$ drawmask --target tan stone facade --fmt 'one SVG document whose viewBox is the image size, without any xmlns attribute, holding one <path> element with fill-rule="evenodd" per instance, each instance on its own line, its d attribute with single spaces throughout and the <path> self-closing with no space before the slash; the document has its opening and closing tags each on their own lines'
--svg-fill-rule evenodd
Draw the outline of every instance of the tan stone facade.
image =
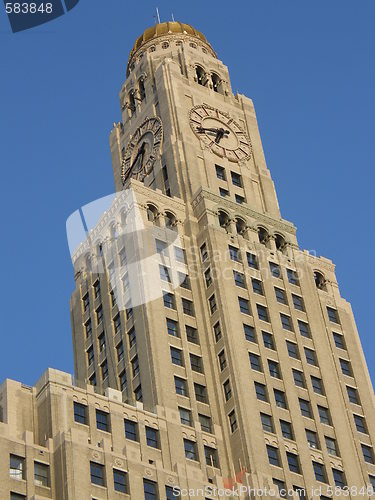
<svg viewBox="0 0 375 500">
<path fill-rule="evenodd" d="M 162 23 L 136 41 L 129 63 L 128 75 L 120 93 L 123 120 L 111 131 L 110 142 L 116 190 L 130 189 L 158 269 L 159 297 L 140 305 L 120 307 L 114 298 L 112 272 L 126 261 L 122 239 L 116 236 L 130 219 L 114 202 L 90 234 L 91 247 L 85 242 L 74 255 L 76 286 L 71 301 L 76 386 L 68 375 L 50 369 L 32 390 L 9 380 L 2 389 L 1 447 L 3 454 L 1 477 L 7 499 L 11 490 L 32 498 L 81 499 L 173 498 L 171 488 L 180 486 L 184 498 L 225 498 L 224 493 L 200 492 L 206 487 L 260 488 L 254 497 L 267 498 L 266 489 L 287 488 L 289 497 L 298 498 L 297 489 L 306 490 L 306 498 L 339 497 L 348 485 L 350 498 L 370 498 L 375 481 L 375 411 L 373 390 L 350 306 L 340 295 L 332 261 L 299 249 L 294 225 L 281 218 L 274 186 L 266 165 L 252 100 L 232 93 L 228 71 L 201 33 L 178 23 Z M 48 473 L 49 486 L 35 486 L 34 461 L 42 463 L 37 475 Z M 24 459 L 22 475 L 14 470 L 9 478 L 9 455 Z M 189 276 L 178 287 L 170 285 L 169 275 Z M 134 273 L 141 278 L 144 264 L 138 256 Z M 243 490 L 239 498 L 255 498 Z M 104 250 L 111 241 L 110 258 Z M 125 287 L 126 273 L 120 277 Z"/>
</svg>

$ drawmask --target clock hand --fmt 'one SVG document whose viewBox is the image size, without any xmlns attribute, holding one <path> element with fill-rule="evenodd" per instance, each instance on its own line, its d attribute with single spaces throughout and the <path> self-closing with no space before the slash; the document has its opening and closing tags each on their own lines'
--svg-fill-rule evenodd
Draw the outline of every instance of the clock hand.
<svg viewBox="0 0 375 500">
<path fill-rule="evenodd" d="M 222 138 L 227 136 L 230 132 L 229 130 L 226 130 L 222 128 L 218 128 L 217 131 L 215 139 L 215 143 L 218 144 L 219 144 Z"/>
</svg>

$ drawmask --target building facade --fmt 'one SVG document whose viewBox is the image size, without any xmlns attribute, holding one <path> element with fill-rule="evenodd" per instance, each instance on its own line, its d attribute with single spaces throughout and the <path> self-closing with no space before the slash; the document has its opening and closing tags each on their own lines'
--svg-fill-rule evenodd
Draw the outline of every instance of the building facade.
<svg viewBox="0 0 375 500">
<path fill-rule="evenodd" d="M 67 499 L 174 498 L 178 487 L 183 498 L 226 498 L 225 488 L 241 498 L 267 498 L 270 491 L 287 498 L 337 498 L 342 496 L 370 498 L 375 484 L 375 411 L 373 390 L 350 305 L 340 295 L 333 263 L 299 248 L 294 225 L 281 217 L 275 190 L 264 156 L 252 100 L 232 92 L 229 73 L 203 35 L 190 26 L 173 22 L 159 24 L 145 31 L 130 53 L 126 80 L 119 93 L 123 120 L 115 125 L 109 138 L 117 196 L 73 255 L 76 286 L 71 299 L 71 308 L 75 369 L 75 386 L 69 375 L 49 369 L 33 389 L 8 380 L 2 387 L 0 437 L 3 456 L 1 471 L 4 498 L 46 498 Z M 131 193 L 131 199 L 122 204 L 122 193 Z"/>
</svg>

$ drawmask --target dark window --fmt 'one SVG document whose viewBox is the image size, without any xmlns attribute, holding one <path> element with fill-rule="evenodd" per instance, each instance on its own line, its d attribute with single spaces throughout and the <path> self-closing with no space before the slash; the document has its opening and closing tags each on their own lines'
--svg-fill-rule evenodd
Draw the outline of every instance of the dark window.
<svg viewBox="0 0 375 500">
<path fill-rule="evenodd" d="M 124 369 L 119 376 L 120 383 L 120 387 L 121 391 L 124 391 L 126 389 L 127 383 L 126 371 Z"/>
<path fill-rule="evenodd" d="M 237 424 L 236 415 L 234 410 L 231 411 L 228 416 L 230 427 L 232 434 L 237 428 Z"/>
<path fill-rule="evenodd" d="M 354 388 L 349 386 L 346 386 L 348 397 L 350 402 L 356 404 L 360 404 L 359 398 L 358 394 L 357 389 Z"/>
<path fill-rule="evenodd" d="M 223 387 L 225 399 L 227 401 L 231 398 L 232 394 L 231 387 L 229 379 L 223 384 Z"/>
<path fill-rule="evenodd" d="M 143 397 L 142 388 L 140 384 L 139 386 L 134 389 L 134 396 L 136 401 L 142 402 L 143 401 Z"/>
<path fill-rule="evenodd" d="M 245 324 L 243 324 L 244 331 L 245 335 L 245 339 L 248 341 L 257 343 L 256 342 L 255 327 Z"/>
<path fill-rule="evenodd" d="M 238 194 L 235 194 L 235 199 L 236 203 L 241 204 L 243 204 L 245 202 L 245 198 L 242 196 Z"/>
<path fill-rule="evenodd" d="M 290 471 L 296 473 L 300 474 L 300 465 L 298 455 L 293 454 L 295 453 L 287 452 L 286 455 L 287 455 L 287 459 Z"/>
<path fill-rule="evenodd" d="M 261 294 L 259 295 L 264 295 L 262 282 L 261 281 L 254 278 L 251 279 L 252 285 L 252 286 L 254 293 Z"/>
<path fill-rule="evenodd" d="M 109 414 L 100 410 L 96 409 L 96 423 L 97 429 L 108 432 L 110 431 L 109 418 Z"/>
<path fill-rule="evenodd" d="M 157 500 L 159 496 L 158 494 L 157 485 L 158 484 L 153 481 L 143 479 L 144 491 L 144 496 L 145 500 Z"/>
<path fill-rule="evenodd" d="M 322 395 L 324 395 L 324 388 L 322 380 L 320 378 L 313 376 L 311 376 L 311 380 L 313 389 L 315 393 Z"/>
<path fill-rule="evenodd" d="M 312 418 L 312 413 L 311 406 L 309 401 L 303 399 L 299 399 L 299 403 L 301 412 L 302 415 L 309 418 Z"/>
<path fill-rule="evenodd" d="M 222 336 L 220 323 L 218 322 L 214 325 L 213 330 L 214 328 L 215 341 L 218 342 Z"/>
<path fill-rule="evenodd" d="M 338 487 L 342 488 L 346 486 L 346 481 L 344 472 L 337 469 L 332 468 L 333 477 L 334 477 L 335 486 Z"/>
<path fill-rule="evenodd" d="M 302 311 L 305 311 L 304 303 L 302 297 L 292 294 L 292 298 L 295 309 Z"/>
<path fill-rule="evenodd" d="M 40 486 L 49 487 L 50 485 L 50 480 L 49 465 L 43 463 L 35 462 L 34 463 L 34 481 L 36 485 Z"/>
<path fill-rule="evenodd" d="M 85 328 L 86 338 L 90 337 L 92 333 L 92 323 L 90 318 L 85 324 Z"/>
<path fill-rule="evenodd" d="M 90 467 L 91 483 L 94 484 L 101 486 L 105 486 L 105 480 L 104 465 L 93 462 L 90 462 Z"/>
<path fill-rule="evenodd" d="M 215 165 L 216 173 L 217 178 L 220 180 L 226 180 L 225 171 L 226 170 L 222 167 L 218 165 Z"/>
<path fill-rule="evenodd" d="M 161 280 L 168 282 L 171 282 L 171 280 L 169 272 L 169 268 L 165 266 L 161 265 L 159 265 L 159 269 L 160 275 Z"/>
<path fill-rule="evenodd" d="M 273 479 L 273 483 L 277 488 L 279 495 L 280 498 L 287 498 L 287 491 L 285 482 L 281 480 L 274 478 Z"/>
<path fill-rule="evenodd" d="M 294 285 L 299 285 L 299 281 L 298 276 L 295 270 L 294 272 L 293 270 L 287 269 L 287 275 L 289 283 L 293 284 Z"/>
<path fill-rule="evenodd" d="M 209 268 L 205 271 L 204 276 L 205 282 L 207 289 L 212 283 L 212 278 L 210 268 Z"/>
<path fill-rule="evenodd" d="M 210 313 L 213 314 L 217 309 L 216 299 L 215 295 L 212 295 L 209 299 L 209 303 Z"/>
<path fill-rule="evenodd" d="M 178 324 L 177 322 L 171 319 L 167 318 L 166 320 L 167 324 L 167 330 L 168 334 L 174 337 L 179 337 L 179 333 Z"/>
<path fill-rule="evenodd" d="M 233 271 L 235 285 L 242 288 L 246 288 L 245 282 L 245 278 L 243 274 L 239 272 L 235 271 Z"/>
<path fill-rule="evenodd" d="M 89 297 L 88 293 L 84 295 L 82 299 L 84 311 L 87 311 L 89 309 L 90 305 Z"/>
<path fill-rule="evenodd" d="M 96 311 L 96 316 L 98 326 L 102 321 L 103 319 L 103 310 L 101 305 Z"/>
<path fill-rule="evenodd" d="M 282 420 L 280 420 L 281 431 L 284 438 L 291 439 L 289 440 L 294 440 L 294 435 L 292 425 L 290 422 Z"/>
<path fill-rule="evenodd" d="M 206 243 L 205 243 L 200 247 L 201 259 L 203 263 L 206 259 L 207 261 L 208 256 Z"/>
<path fill-rule="evenodd" d="M 117 360 L 118 362 L 122 360 L 124 356 L 124 350 L 123 343 L 122 341 L 116 346 L 117 356 Z"/>
<path fill-rule="evenodd" d="M 257 310 L 259 319 L 266 322 L 269 322 L 269 317 L 267 307 L 263 306 L 264 305 L 257 304 Z"/>
<path fill-rule="evenodd" d="M 331 419 L 330 414 L 328 408 L 323 407 L 319 405 L 318 406 L 318 411 L 321 423 L 329 425 L 331 425 Z"/>
<path fill-rule="evenodd" d="M 318 449 L 320 448 L 318 438 L 317 433 L 311 430 L 307 429 L 305 429 L 306 437 L 309 447 L 310 447 L 314 449 Z"/>
<path fill-rule="evenodd" d="M 174 294 L 170 293 L 163 293 L 163 302 L 165 307 L 172 309 L 176 309 L 175 298 Z"/>
<path fill-rule="evenodd" d="M 136 335 L 135 328 L 133 327 L 129 330 L 128 334 L 129 346 L 130 350 L 135 344 L 136 346 Z"/>
<path fill-rule="evenodd" d="M 310 338 L 311 336 L 310 329 L 308 323 L 298 320 L 298 324 L 300 332 L 301 335 L 307 338 Z"/>
<path fill-rule="evenodd" d="M 339 456 L 337 444 L 335 439 L 327 436 L 325 436 L 325 440 L 328 453 L 335 456 Z"/>
<path fill-rule="evenodd" d="M 170 347 L 171 359 L 173 364 L 180 366 L 183 366 L 183 362 L 182 351 L 173 347 Z"/>
<path fill-rule="evenodd" d="M 306 387 L 304 375 L 301 371 L 294 369 L 292 369 L 293 376 L 294 380 L 296 386 L 304 388 Z"/>
<path fill-rule="evenodd" d="M 242 187 L 241 176 L 240 174 L 236 173 L 231 171 L 231 177 L 233 185 L 237 187 Z"/>
<path fill-rule="evenodd" d="M 21 457 L 11 454 L 10 457 L 10 465 L 9 472 L 10 478 L 20 480 L 25 479 L 26 475 L 25 474 L 25 458 Z"/>
<path fill-rule="evenodd" d="M 277 278 L 281 278 L 281 269 L 279 265 L 272 262 L 269 262 L 270 272 L 272 277 Z"/>
<path fill-rule="evenodd" d="M 101 352 L 105 350 L 106 348 L 106 341 L 104 333 L 100 335 L 98 339 L 99 341 L 99 351 Z"/>
<path fill-rule="evenodd" d="M 267 451 L 269 462 L 272 465 L 280 467 L 280 460 L 278 448 L 274 447 L 270 445 L 267 445 Z"/>
<path fill-rule="evenodd" d="M 274 428 L 272 418 L 270 415 L 262 413 L 260 413 L 263 430 L 269 432 L 274 433 Z"/>
<path fill-rule="evenodd" d="M 281 379 L 281 377 L 280 368 L 278 363 L 272 360 L 268 360 L 268 362 L 269 372 L 271 376 L 276 378 Z"/>
<path fill-rule="evenodd" d="M 287 300 L 285 291 L 283 289 L 276 287 L 275 288 L 275 295 L 278 302 L 283 304 L 287 304 Z"/>
<path fill-rule="evenodd" d="M 193 326 L 186 325 L 185 330 L 186 328 L 186 333 L 187 339 L 188 341 L 195 344 L 199 344 L 198 332 L 196 328 L 192 327 Z"/>
<path fill-rule="evenodd" d="M 199 373 L 203 373 L 203 365 L 202 358 L 199 356 L 192 354 L 190 354 L 190 358 L 191 368 L 192 370 Z"/>
<path fill-rule="evenodd" d="M 113 320 L 114 325 L 114 329 L 115 333 L 116 334 L 121 331 L 121 320 L 119 314 L 117 314 Z"/>
<path fill-rule="evenodd" d="M 339 358 L 341 369 L 343 374 L 349 376 L 353 376 L 350 362 L 346 360 Z"/>
<path fill-rule="evenodd" d="M 139 362 L 138 356 L 135 356 L 131 361 L 133 377 L 134 377 L 139 374 L 140 371 Z"/>
<path fill-rule="evenodd" d="M 369 479 L 371 484 L 373 488 L 373 491 L 375 491 L 375 476 L 369 475 Z"/>
<path fill-rule="evenodd" d="M 187 459 L 197 461 L 197 447 L 196 442 L 186 439 L 184 439 L 184 444 L 185 456 Z"/>
<path fill-rule="evenodd" d="M 240 297 L 238 297 L 239 304 L 240 310 L 241 313 L 249 315 L 250 313 L 250 309 L 249 302 L 247 299 Z"/>
<path fill-rule="evenodd" d="M 183 298 L 182 299 L 182 306 L 184 314 L 191 316 L 194 316 L 194 311 L 193 302 L 187 299 Z"/>
<path fill-rule="evenodd" d="M 96 373 L 94 372 L 89 379 L 89 381 L 90 385 L 95 386 L 96 386 Z"/>
<path fill-rule="evenodd" d="M 177 262 L 184 263 L 186 263 L 186 259 L 185 250 L 179 247 L 174 247 L 175 258 Z"/>
<path fill-rule="evenodd" d="M 212 433 L 212 425 L 211 418 L 208 416 L 202 414 L 198 414 L 198 416 L 202 431 L 209 433 Z"/>
<path fill-rule="evenodd" d="M 261 363 L 260 356 L 253 353 L 249 353 L 249 357 L 250 363 L 252 369 L 260 372 L 262 371 L 262 367 Z"/>
<path fill-rule="evenodd" d="M 297 344 L 294 343 L 289 341 L 286 341 L 287 348 L 289 356 L 296 359 L 299 359 L 299 352 Z"/>
<path fill-rule="evenodd" d="M 186 380 L 182 379 L 178 377 L 175 377 L 175 384 L 176 394 L 178 394 L 182 396 L 188 396 L 188 394 Z"/>
<path fill-rule="evenodd" d="M 268 398 L 266 386 L 265 385 L 258 382 L 254 382 L 255 389 L 257 398 L 258 399 L 262 401 L 268 402 Z"/>
<path fill-rule="evenodd" d="M 338 314 L 336 309 L 330 308 L 332 307 L 327 306 L 327 309 L 328 317 L 331 322 L 339 324 L 340 323 L 339 320 Z"/>
<path fill-rule="evenodd" d="M 343 335 L 339 334 L 340 333 L 333 332 L 333 336 L 336 347 L 342 349 L 346 349 L 345 343 Z"/>
<path fill-rule="evenodd" d="M 187 409 L 180 407 L 179 406 L 179 411 L 181 424 L 188 425 L 186 426 L 191 426 L 192 424 L 192 420 L 191 411 Z"/>
<path fill-rule="evenodd" d="M 10 500 L 26 500 L 26 496 L 13 492 L 10 492 Z"/>
<path fill-rule="evenodd" d="M 182 288 L 190 290 L 191 289 L 190 280 L 189 276 L 184 273 L 180 272 L 178 272 L 178 278 L 180 285 Z"/>
<path fill-rule="evenodd" d="M 316 480 L 322 482 L 326 483 L 327 481 L 326 471 L 324 465 L 318 462 L 312 461 L 314 462 L 312 462 Z"/>
<path fill-rule="evenodd" d="M 291 320 L 290 316 L 280 313 L 281 324 L 282 324 L 283 329 L 285 329 L 289 331 L 293 331 L 292 323 Z"/>
<path fill-rule="evenodd" d="M 284 392 L 276 389 L 274 389 L 274 394 L 276 405 L 277 407 L 287 409 L 287 401 Z"/>
<path fill-rule="evenodd" d="M 206 465 L 218 468 L 219 466 L 218 458 L 216 449 L 208 446 L 204 446 Z"/>
<path fill-rule="evenodd" d="M 240 258 L 239 249 L 236 248 L 230 245 L 228 246 L 229 250 L 230 259 L 236 262 L 239 262 L 240 260 Z"/>
<path fill-rule="evenodd" d="M 134 441 L 138 441 L 138 425 L 136 422 L 126 419 L 124 421 L 125 437 L 130 440 Z"/>
<path fill-rule="evenodd" d="M 205 386 L 195 383 L 194 384 L 194 388 L 196 400 L 203 403 L 208 403 L 207 390 Z"/>
<path fill-rule="evenodd" d="M 229 196 L 229 192 L 228 190 L 223 188 L 219 188 L 219 192 L 220 196 L 225 197 Z"/>
<path fill-rule="evenodd" d="M 271 333 L 262 331 L 263 342 L 265 347 L 270 349 L 275 350 L 275 346 L 273 336 Z"/>
<path fill-rule="evenodd" d="M 223 371 L 227 365 L 226 359 L 225 352 L 223 349 L 218 355 L 219 364 L 221 372 L 222 371 Z"/>
<path fill-rule="evenodd" d="M 368 434 L 368 431 L 365 419 L 362 416 L 354 414 L 355 415 L 353 415 L 357 431 L 366 434 Z"/>
<path fill-rule="evenodd" d="M 166 486 L 166 500 L 175 500 L 179 498 L 181 498 L 181 494 L 178 489 L 178 488 L 174 486 L 175 487 Z"/>
<path fill-rule="evenodd" d="M 93 284 L 94 291 L 94 295 L 95 299 L 99 297 L 100 295 L 100 283 L 101 282 L 97 281 Z"/>
<path fill-rule="evenodd" d="M 307 363 L 312 365 L 317 366 L 317 362 L 316 355 L 315 351 L 305 347 L 304 350 Z"/>
<path fill-rule="evenodd" d="M 374 456 L 373 449 L 369 446 L 362 444 L 361 445 L 362 451 L 365 462 L 372 464 L 374 464 Z"/>
<path fill-rule="evenodd" d="M 114 490 L 123 493 L 129 493 L 128 488 L 127 474 L 125 472 L 115 469 L 113 469 Z"/>
<path fill-rule="evenodd" d="M 82 424 L 87 424 L 87 406 L 77 402 L 74 402 L 74 421 Z"/>
<path fill-rule="evenodd" d="M 146 426 L 146 441 L 148 446 L 155 448 L 159 448 L 159 433 L 156 429 Z"/>
<path fill-rule="evenodd" d="M 252 268 L 257 269 L 259 268 L 258 264 L 258 260 L 256 255 L 248 252 L 246 253 L 248 266 Z"/>
</svg>

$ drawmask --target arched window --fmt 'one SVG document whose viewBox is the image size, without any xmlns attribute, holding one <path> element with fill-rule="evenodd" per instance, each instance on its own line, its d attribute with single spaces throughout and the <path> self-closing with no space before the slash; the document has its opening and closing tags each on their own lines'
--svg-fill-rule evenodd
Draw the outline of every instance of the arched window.
<svg viewBox="0 0 375 500">
<path fill-rule="evenodd" d="M 217 74 L 213 73 L 212 73 L 211 77 L 213 89 L 215 92 L 222 93 L 222 90 L 221 79 Z"/>
<path fill-rule="evenodd" d="M 146 96 L 144 82 L 143 76 L 139 81 L 138 83 L 138 87 L 140 99 L 142 102 L 145 98 Z"/>
<path fill-rule="evenodd" d="M 236 228 L 237 233 L 240 234 L 244 233 L 244 232 L 246 229 L 246 224 L 244 220 L 240 218 L 236 218 L 235 220 Z"/>
<path fill-rule="evenodd" d="M 266 229 L 262 227 L 259 227 L 258 230 L 258 234 L 259 242 L 262 244 L 267 245 L 269 239 L 269 235 Z"/>
<path fill-rule="evenodd" d="M 207 54 L 207 50 L 203 47 L 202 48 L 202 52 L 205 54 Z"/>
<path fill-rule="evenodd" d="M 162 44 L 162 48 L 165 49 L 169 48 L 169 43 L 167 42 L 163 42 Z"/>
<path fill-rule="evenodd" d="M 286 248 L 286 242 L 284 238 L 284 237 L 279 234 L 276 234 L 275 237 L 275 241 L 276 249 L 282 252 L 284 252 Z"/>
<path fill-rule="evenodd" d="M 206 86 L 207 84 L 207 77 L 205 71 L 202 67 L 198 66 L 196 66 L 196 72 L 197 82 L 199 85 Z"/>
<path fill-rule="evenodd" d="M 198 48 L 196 47 L 198 46 L 194 43 L 189 43 L 189 46 L 194 49 Z"/>
<path fill-rule="evenodd" d="M 326 291 L 326 280 L 324 276 L 324 275 L 317 271 L 314 272 L 314 277 L 315 283 L 317 288 L 321 290 Z"/>
<path fill-rule="evenodd" d="M 154 45 L 150 47 L 149 50 L 151 52 L 155 52 L 156 51 L 156 47 Z"/>
<path fill-rule="evenodd" d="M 129 92 L 128 99 L 128 108 L 130 111 L 132 117 L 135 113 L 136 109 L 135 103 L 134 92 L 133 90 Z"/>
<path fill-rule="evenodd" d="M 227 226 L 229 223 L 229 217 L 227 213 L 222 211 L 219 211 L 218 213 L 219 225 L 222 227 L 227 227 Z"/>
<path fill-rule="evenodd" d="M 117 238 L 118 234 L 117 226 L 116 223 L 112 223 L 110 227 L 110 237 L 112 240 Z"/>
<path fill-rule="evenodd" d="M 149 204 L 148 206 L 147 204 L 147 219 L 154 224 L 157 218 L 158 211 L 156 207 L 153 205 Z"/>
<path fill-rule="evenodd" d="M 174 214 L 173 214 L 170 212 L 166 212 L 165 215 L 165 226 L 170 229 L 176 230 L 177 228 L 177 219 Z"/>
</svg>

